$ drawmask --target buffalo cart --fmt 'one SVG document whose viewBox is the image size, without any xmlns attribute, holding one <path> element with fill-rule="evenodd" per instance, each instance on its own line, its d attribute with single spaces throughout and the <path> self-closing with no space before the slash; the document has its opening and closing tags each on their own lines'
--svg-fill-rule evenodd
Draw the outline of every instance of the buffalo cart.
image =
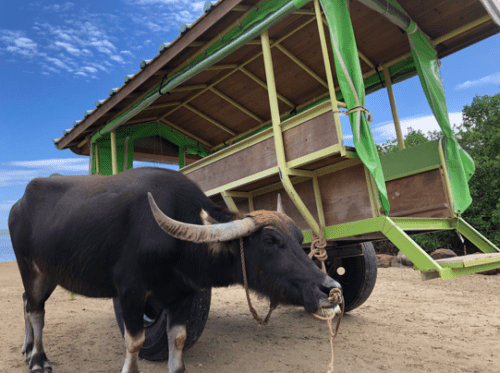
<svg viewBox="0 0 500 373">
<path fill-rule="evenodd" d="M 108 99 L 102 100 L 53 143 L 60 149 L 70 148 L 75 153 L 90 156 L 89 169 L 91 174 L 110 175 L 133 168 L 133 159 L 178 165 L 181 172 L 196 182 L 215 203 L 244 212 L 260 209 L 275 209 L 277 197 L 281 194 L 284 210 L 304 232 L 304 249 L 322 242 L 327 254 L 325 270 L 343 286 L 347 312 L 360 306 L 369 296 L 375 284 L 377 269 L 373 241 L 388 239 L 407 255 L 425 279 L 447 279 L 500 267 L 500 251 L 459 216 L 471 202 L 467 183 L 474 171 L 473 161 L 458 145 L 450 127 L 437 60 L 500 31 L 499 8 L 486 0 L 463 0 L 456 3 L 445 0 L 401 1 L 367 0 L 351 1 L 313 0 L 222 0 L 215 4 L 206 3 L 204 15 L 191 25 L 182 25 L 180 36 L 171 43 L 161 43 L 158 56 L 141 62 L 141 70 L 125 77 L 123 86 L 110 90 Z M 405 149 L 391 85 L 417 74 L 444 135 L 441 139 Z M 379 158 L 369 125 L 369 108 L 365 108 L 364 95 L 383 88 L 388 90 L 400 151 Z M 438 230 L 456 230 L 476 245 L 483 253 L 450 260 L 434 260 L 411 238 L 412 234 L 430 232 Z M 144 317 L 147 339 L 140 356 L 151 360 L 167 358 L 165 312 L 151 299 Z M 209 312 L 210 290 L 201 292 L 193 304 L 188 325 L 188 347 L 201 335 Z M 341 124 L 342 114 L 351 123 L 350 130 Z M 354 146 L 347 146 L 343 140 L 352 135 Z M 115 303 L 117 318 L 122 328 L 119 304 Z"/>
</svg>

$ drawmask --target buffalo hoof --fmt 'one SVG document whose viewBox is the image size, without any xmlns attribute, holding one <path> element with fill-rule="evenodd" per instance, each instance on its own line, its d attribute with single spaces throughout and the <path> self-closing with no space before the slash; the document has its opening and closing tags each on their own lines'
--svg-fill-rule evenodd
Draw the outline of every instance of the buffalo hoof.
<svg viewBox="0 0 500 373">
<path fill-rule="evenodd" d="M 29 373 L 53 373 L 53 371 L 51 367 L 47 367 L 42 369 L 41 368 L 37 368 L 32 370 L 31 369 Z"/>
</svg>

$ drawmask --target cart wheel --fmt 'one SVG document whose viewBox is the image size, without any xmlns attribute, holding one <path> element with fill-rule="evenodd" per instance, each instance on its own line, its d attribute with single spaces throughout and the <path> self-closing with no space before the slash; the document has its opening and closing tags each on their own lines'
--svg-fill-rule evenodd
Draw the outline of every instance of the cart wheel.
<svg viewBox="0 0 500 373">
<path fill-rule="evenodd" d="M 167 311 L 153 301 L 147 301 L 144 317 L 145 337 L 145 342 L 139 354 L 141 358 L 152 361 L 164 360 L 168 358 L 167 316 Z M 187 337 L 184 348 L 185 350 L 191 347 L 200 337 L 204 329 L 209 313 L 211 298 L 211 289 L 207 289 L 198 292 L 193 301 L 187 321 Z M 124 336 L 124 326 L 122 310 L 118 298 L 114 298 L 113 303 L 116 319 L 122 336 Z"/>
<path fill-rule="evenodd" d="M 361 247 L 364 255 L 362 256 L 351 257 L 334 260 L 333 261 L 338 264 L 329 269 L 328 274 L 334 279 L 340 283 L 342 287 L 345 305 L 345 312 L 350 311 L 362 305 L 368 299 L 374 288 L 377 276 L 377 261 L 374 247 L 371 242 L 361 243 Z M 339 266 L 344 268 L 345 273 L 341 275 L 337 270 Z"/>
</svg>

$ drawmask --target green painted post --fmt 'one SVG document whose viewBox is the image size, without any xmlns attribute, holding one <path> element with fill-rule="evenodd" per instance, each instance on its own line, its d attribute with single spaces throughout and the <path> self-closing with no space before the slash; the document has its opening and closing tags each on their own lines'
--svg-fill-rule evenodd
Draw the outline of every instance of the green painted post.
<svg viewBox="0 0 500 373">
<path fill-rule="evenodd" d="M 181 169 L 185 167 L 185 162 L 186 146 L 182 145 L 183 146 L 179 146 L 179 168 Z"/>
</svg>

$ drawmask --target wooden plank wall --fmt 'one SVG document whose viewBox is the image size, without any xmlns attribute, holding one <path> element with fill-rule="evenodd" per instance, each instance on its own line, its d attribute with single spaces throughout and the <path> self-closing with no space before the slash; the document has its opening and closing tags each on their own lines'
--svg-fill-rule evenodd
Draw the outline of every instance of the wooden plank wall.
<svg viewBox="0 0 500 373">
<path fill-rule="evenodd" d="M 205 192 L 226 184 L 277 166 L 277 162 L 274 139 L 271 137 L 220 160 L 207 165 L 186 174 L 189 178 L 197 183 Z M 287 130 L 283 134 L 284 144 L 286 157 L 288 161 L 298 158 L 333 145 L 338 144 L 338 139 L 334 123 L 333 113 L 329 111 L 325 113 Z M 210 156 L 200 162 L 210 162 Z"/>
<path fill-rule="evenodd" d="M 448 197 L 443 179 L 441 168 L 437 168 L 432 170 L 397 179 L 389 181 L 386 184 L 391 210 L 390 217 L 415 217 L 440 218 L 451 217 L 451 211 L 448 200 Z"/>
<path fill-rule="evenodd" d="M 364 167 L 362 163 L 358 165 L 325 175 L 318 178 L 323 209 L 325 214 L 325 221 L 327 226 L 367 219 L 373 217 Z M 285 212 L 293 219 L 300 229 L 309 231 L 309 227 L 283 188 L 279 190 L 264 194 L 253 198 L 255 210 L 263 209 L 270 210 L 276 210 L 278 193 L 281 194 Z M 319 221 L 314 192 L 312 179 L 294 185 L 297 192 L 315 219 Z M 248 212 L 248 199 L 239 199 L 236 204 L 239 210 L 243 212 Z"/>
</svg>

